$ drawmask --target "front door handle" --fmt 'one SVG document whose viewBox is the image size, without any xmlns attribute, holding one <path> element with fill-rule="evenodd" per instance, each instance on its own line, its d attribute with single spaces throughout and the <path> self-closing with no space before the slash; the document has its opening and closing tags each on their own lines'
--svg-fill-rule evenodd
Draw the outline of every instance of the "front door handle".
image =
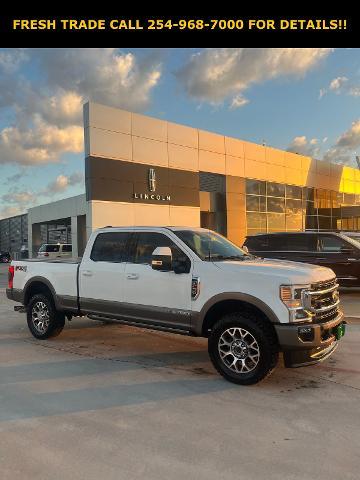
<svg viewBox="0 0 360 480">
<path fill-rule="evenodd" d="M 82 275 L 87 276 L 92 276 L 93 274 L 93 272 L 89 270 L 84 270 L 82 273 Z"/>
<path fill-rule="evenodd" d="M 135 273 L 131 273 L 127 274 L 126 278 L 130 280 L 137 280 L 139 278 L 139 274 Z"/>
</svg>

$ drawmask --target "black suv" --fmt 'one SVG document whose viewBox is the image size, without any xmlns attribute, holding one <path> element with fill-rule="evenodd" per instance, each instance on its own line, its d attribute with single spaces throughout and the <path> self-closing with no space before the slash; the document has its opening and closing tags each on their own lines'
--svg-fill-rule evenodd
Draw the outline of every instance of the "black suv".
<svg viewBox="0 0 360 480">
<path fill-rule="evenodd" d="M 330 232 L 298 232 L 294 233 L 282 233 L 260 234 L 247 237 L 244 243 L 250 253 L 263 257 L 294 261 L 315 264 L 331 268 L 335 273 L 341 286 L 347 286 L 349 287 L 360 286 L 360 243 L 340 233 Z"/>
</svg>

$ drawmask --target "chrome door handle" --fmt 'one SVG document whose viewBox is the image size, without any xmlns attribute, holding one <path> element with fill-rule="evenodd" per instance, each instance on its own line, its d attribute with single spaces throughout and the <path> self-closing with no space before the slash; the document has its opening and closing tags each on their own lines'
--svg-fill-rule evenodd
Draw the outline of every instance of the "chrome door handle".
<svg viewBox="0 0 360 480">
<path fill-rule="evenodd" d="M 93 274 L 93 272 L 88 270 L 86 270 L 82 272 L 82 275 L 87 276 L 92 276 Z"/>
<path fill-rule="evenodd" d="M 139 274 L 134 273 L 131 273 L 127 274 L 126 278 L 130 280 L 135 280 L 139 278 Z"/>
</svg>

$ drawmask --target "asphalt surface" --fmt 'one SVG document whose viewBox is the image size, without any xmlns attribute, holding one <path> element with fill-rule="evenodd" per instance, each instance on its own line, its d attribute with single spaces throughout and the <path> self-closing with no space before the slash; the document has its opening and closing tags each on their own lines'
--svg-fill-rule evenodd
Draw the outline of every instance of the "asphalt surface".
<svg viewBox="0 0 360 480">
<path fill-rule="evenodd" d="M 285 370 L 281 363 L 273 375 L 260 384 L 250 387 L 235 386 L 220 378 L 208 360 L 205 340 L 80 319 L 68 323 L 60 336 L 49 341 L 38 341 L 29 334 L 24 315 L 13 311 L 13 303 L 5 299 L 4 290 L 0 290 L 0 475 L 2 480 L 33 479 L 135 479 L 256 479 L 359 479 L 360 416 L 357 411 L 360 400 L 360 321 L 351 316 L 346 335 L 334 355 L 323 364 L 300 369 Z M 352 311 L 356 312 L 356 293 L 343 294 Z"/>
</svg>

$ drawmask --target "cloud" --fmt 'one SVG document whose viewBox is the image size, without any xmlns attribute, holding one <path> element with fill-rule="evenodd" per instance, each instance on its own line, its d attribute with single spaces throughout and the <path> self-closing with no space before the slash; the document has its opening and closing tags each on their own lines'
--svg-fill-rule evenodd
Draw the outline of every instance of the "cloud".
<svg viewBox="0 0 360 480">
<path fill-rule="evenodd" d="M 246 48 L 219 48 L 215 49 L 207 49 L 192 55 L 188 62 L 176 73 L 178 79 L 189 96 L 195 99 L 215 104 L 220 103 L 229 98 L 231 107 L 244 105 L 246 101 L 243 95 L 244 91 L 254 84 L 281 77 L 300 77 L 304 75 L 330 54 L 333 49 L 325 48 L 283 48 L 279 49 L 271 48 L 254 49 Z M 240 104 L 236 106 L 238 102 L 236 98 L 240 98 Z"/>
<path fill-rule="evenodd" d="M 315 138 L 309 139 L 305 136 L 296 136 L 291 142 L 287 150 L 287 151 L 307 156 L 313 157 L 315 158 L 319 156 L 320 150 L 319 145 L 318 147 L 319 140 Z"/>
<path fill-rule="evenodd" d="M 54 181 L 50 183 L 42 194 L 50 196 L 66 191 L 70 186 L 74 186 L 84 182 L 84 175 L 80 172 L 75 172 L 68 176 L 61 174 Z"/>
<path fill-rule="evenodd" d="M 7 107 L 12 112 L 13 122 L 0 130 L 0 163 L 7 163 L 25 165 L 34 165 L 58 162 L 65 153 L 80 153 L 83 149 L 82 104 L 88 100 L 137 111 L 142 111 L 149 106 L 152 92 L 161 79 L 161 60 L 159 54 L 149 52 L 145 55 L 138 55 L 127 53 L 111 48 L 97 49 L 16 49 L 0 51 L 0 107 Z M 27 65 L 31 65 L 32 75 L 25 75 Z"/>
<path fill-rule="evenodd" d="M 83 128 L 76 125 L 72 125 L 62 128 L 52 124 L 47 123 L 40 117 L 36 114 L 32 123 L 24 128 L 15 126 L 5 127 L 0 133 L 0 163 L 5 163 L 27 165 L 37 165 L 58 162 L 60 155 L 67 152 L 78 153 L 83 152 Z"/>
<path fill-rule="evenodd" d="M 4 218 L 6 218 L 22 214 L 24 211 L 21 207 L 15 206 L 6 206 L 0 208 L 0 220 Z"/>
<path fill-rule="evenodd" d="M 13 189 L 12 191 L 5 194 L 0 197 L 1 201 L 7 204 L 0 209 L 0 218 L 7 218 L 5 217 L 24 213 L 29 208 L 39 203 L 39 199 L 43 198 L 44 200 L 52 198 L 58 194 L 64 193 L 70 187 L 83 184 L 84 180 L 84 173 L 77 171 L 69 175 L 59 174 L 55 180 L 48 183 L 45 188 L 37 192 L 26 190 Z"/>
<path fill-rule="evenodd" d="M 336 142 L 324 155 L 324 159 L 330 161 L 337 163 L 346 164 L 354 164 L 355 160 L 356 149 L 360 148 L 360 118 L 352 123 L 351 127 L 341 135 L 339 137 Z"/>
<path fill-rule="evenodd" d="M 334 93 L 338 95 L 343 94 L 358 97 L 360 96 L 360 85 L 355 84 L 350 81 L 346 76 L 340 76 L 333 79 L 330 83 L 328 87 L 321 89 L 319 97 L 320 99 L 326 94 L 330 92 Z"/>
<path fill-rule="evenodd" d="M 309 139 L 305 136 L 298 136 L 293 139 L 287 149 L 288 151 L 335 163 L 342 164 L 355 165 L 355 160 L 356 150 L 360 148 L 360 118 L 352 123 L 351 127 L 337 138 L 336 142 L 322 154 L 320 145 L 325 143 L 329 138 L 324 137 L 321 142 L 317 138 Z"/>
</svg>

